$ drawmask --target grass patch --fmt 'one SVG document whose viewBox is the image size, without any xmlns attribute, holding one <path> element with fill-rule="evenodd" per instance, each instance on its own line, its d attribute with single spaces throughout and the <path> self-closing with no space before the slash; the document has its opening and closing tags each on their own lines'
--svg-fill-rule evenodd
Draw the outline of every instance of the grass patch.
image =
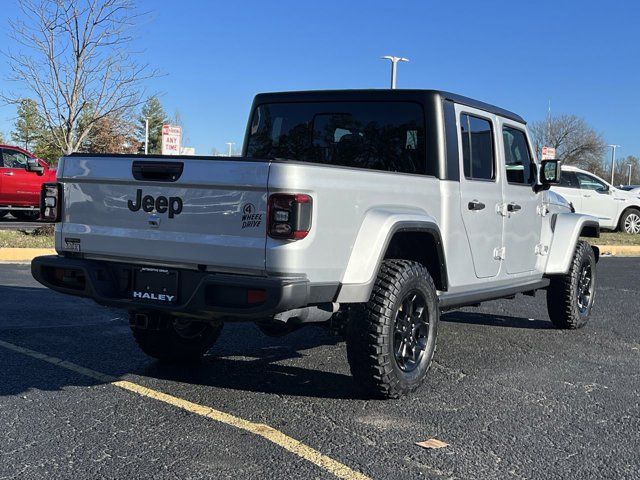
<svg viewBox="0 0 640 480">
<path fill-rule="evenodd" d="M 623 245 L 640 246 L 640 235 L 636 235 L 619 232 L 601 232 L 600 238 L 585 238 L 589 243 L 599 245 Z"/>
<path fill-rule="evenodd" d="M 54 248 L 54 236 L 47 231 L 44 235 L 37 232 L 37 230 L 32 233 L 26 233 L 21 231 L 8 230 L 4 231 L 0 231 L 0 248 Z"/>
</svg>

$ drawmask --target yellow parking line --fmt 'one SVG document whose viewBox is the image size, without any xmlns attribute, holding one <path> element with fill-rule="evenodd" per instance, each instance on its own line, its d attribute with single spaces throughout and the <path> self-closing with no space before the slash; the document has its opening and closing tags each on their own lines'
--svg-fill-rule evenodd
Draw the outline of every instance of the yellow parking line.
<svg viewBox="0 0 640 480">
<path fill-rule="evenodd" d="M 132 382 L 122 380 L 76 364 L 7 342 L 0 340 L 0 346 L 13 351 L 44 361 L 87 377 L 111 384 L 117 387 L 176 407 L 181 409 L 246 431 L 264 438 L 329 472 L 339 478 L 349 480 L 371 480 L 365 475 L 358 472 L 268 425 L 255 423 L 224 412 L 151 389 Z"/>
</svg>

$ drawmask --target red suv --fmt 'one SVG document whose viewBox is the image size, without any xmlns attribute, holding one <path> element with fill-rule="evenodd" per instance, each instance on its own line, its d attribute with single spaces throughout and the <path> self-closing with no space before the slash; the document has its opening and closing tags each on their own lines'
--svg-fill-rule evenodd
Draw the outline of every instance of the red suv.
<svg viewBox="0 0 640 480">
<path fill-rule="evenodd" d="M 19 220 L 37 219 L 39 215 L 39 207 L 41 184 L 56 181 L 56 170 L 50 167 L 46 161 L 39 159 L 31 153 L 16 146 L 0 145 L 1 160 L 0 165 L 0 218 L 10 213 Z M 27 162 L 32 159 L 36 160 L 43 168 L 42 174 L 33 172 L 27 171 Z"/>
</svg>

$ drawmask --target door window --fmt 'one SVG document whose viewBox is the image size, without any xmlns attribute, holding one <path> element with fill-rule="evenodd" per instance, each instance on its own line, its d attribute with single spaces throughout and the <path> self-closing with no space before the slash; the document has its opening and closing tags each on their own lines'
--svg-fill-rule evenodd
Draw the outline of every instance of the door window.
<svg viewBox="0 0 640 480">
<path fill-rule="evenodd" d="M 2 149 L 2 154 L 3 166 L 6 168 L 17 168 L 24 169 L 26 166 L 28 157 L 23 153 L 15 150 L 7 149 Z"/>
<path fill-rule="evenodd" d="M 462 114 L 460 118 L 463 155 L 463 161 L 465 178 L 472 180 L 495 180 L 495 161 L 492 124 L 489 120 L 477 117 L 467 114 Z"/>
<path fill-rule="evenodd" d="M 580 188 L 580 184 L 577 177 L 575 172 L 569 171 L 562 171 L 561 176 L 560 182 L 558 185 L 559 187 L 579 189 Z"/>
<path fill-rule="evenodd" d="M 581 189 L 599 191 L 608 191 L 608 186 L 604 182 L 590 175 L 580 172 L 576 172 L 576 173 Z"/>
<path fill-rule="evenodd" d="M 533 185 L 535 182 L 535 164 L 532 160 L 529 149 L 525 133 L 522 131 L 508 126 L 504 126 L 503 131 L 504 151 L 505 155 L 506 175 L 507 180 L 510 184 Z"/>
</svg>

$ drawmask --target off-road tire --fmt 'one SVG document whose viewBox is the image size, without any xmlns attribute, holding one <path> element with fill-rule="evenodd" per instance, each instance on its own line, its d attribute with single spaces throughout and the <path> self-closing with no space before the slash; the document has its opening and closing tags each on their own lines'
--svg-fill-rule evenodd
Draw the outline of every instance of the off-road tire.
<svg viewBox="0 0 640 480">
<path fill-rule="evenodd" d="M 621 216 L 619 223 L 619 230 L 626 233 L 633 234 L 639 234 L 638 227 L 640 227 L 640 210 L 631 208 L 624 212 Z"/>
<path fill-rule="evenodd" d="M 217 324 L 193 321 L 189 325 L 195 328 L 192 334 L 188 336 L 184 334 L 184 321 L 168 315 L 160 314 L 150 314 L 148 324 L 142 325 L 135 319 L 135 312 L 130 314 L 130 326 L 135 340 L 143 352 L 152 357 L 167 363 L 197 363 L 203 356 L 216 342 L 223 328 L 223 323 Z"/>
<path fill-rule="evenodd" d="M 38 219 L 39 217 L 39 212 L 37 211 L 27 211 L 13 210 L 12 212 L 11 210 L 11 215 L 15 217 L 17 220 L 26 221 L 33 221 Z"/>
<path fill-rule="evenodd" d="M 427 269 L 422 264 L 412 261 L 387 259 L 382 264 L 370 298 L 366 306 L 352 308 L 346 330 L 348 359 L 352 375 L 357 385 L 369 395 L 379 398 L 397 398 L 415 391 L 425 379 L 435 351 L 439 311 L 435 285 Z M 405 299 L 414 292 L 419 292 L 424 298 L 424 309 L 428 323 L 428 333 L 422 355 L 415 364 L 413 371 L 405 372 L 399 364 L 394 351 L 396 322 L 400 321 L 399 310 Z"/>
<path fill-rule="evenodd" d="M 586 241 L 578 241 L 569 272 L 564 275 L 553 276 L 547 290 L 547 304 L 549 316 L 555 327 L 562 329 L 575 329 L 583 327 L 588 321 L 594 303 L 596 279 L 596 259 L 592 248 Z M 591 277 L 590 294 L 586 310 L 580 308 L 579 301 L 581 290 L 581 277 L 587 265 L 590 270 Z"/>
</svg>

